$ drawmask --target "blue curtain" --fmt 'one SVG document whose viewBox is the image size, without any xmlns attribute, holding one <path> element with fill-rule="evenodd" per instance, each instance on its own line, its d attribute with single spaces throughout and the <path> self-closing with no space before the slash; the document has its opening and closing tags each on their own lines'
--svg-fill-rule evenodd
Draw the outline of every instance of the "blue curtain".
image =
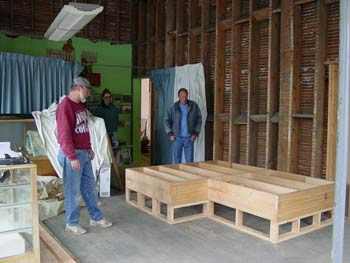
<svg viewBox="0 0 350 263">
<path fill-rule="evenodd" d="M 82 70 L 82 66 L 76 62 L 67 62 L 61 59 L 45 58 L 13 53 L 0 52 L 0 114 L 28 114 L 34 111 L 40 111 L 49 107 L 54 101 L 58 101 L 61 96 L 68 93 L 71 87 L 73 78 L 79 75 Z"/>
<path fill-rule="evenodd" d="M 157 91 L 157 96 L 158 112 L 156 118 L 157 122 L 155 142 L 155 148 L 154 159 L 155 165 L 168 164 L 172 163 L 173 159 L 173 144 L 169 140 L 166 134 L 164 126 L 164 121 L 165 115 L 167 111 L 174 102 L 174 90 L 175 72 L 175 68 L 168 68 L 166 69 L 158 69 L 150 71 L 150 79 Z"/>
</svg>

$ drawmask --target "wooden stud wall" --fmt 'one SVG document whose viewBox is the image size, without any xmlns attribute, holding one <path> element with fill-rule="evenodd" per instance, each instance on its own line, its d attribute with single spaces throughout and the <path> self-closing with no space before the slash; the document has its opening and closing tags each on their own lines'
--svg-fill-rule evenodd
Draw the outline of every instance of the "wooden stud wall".
<svg viewBox="0 0 350 263">
<path fill-rule="evenodd" d="M 281 83 L 284 87 L 281 91 L 281 105 L 288 105 L 288 108 L 284 106 L 280 108 L 280 119 L 279 148 L 278 169 L 322 178 L 326 178 L 327 148 L 328 100 L 328 72 L 324 64 L 325 61 L 338 60 L 339 30 L 339 8 L 339 3 L 335 1 L 295 1 L 295 3 L 283 3 L 282 8 L 282 13 L 289 14 L 291 18 L 282 19 L 282 37 L 291 38 L 286 41 L 281 41 L 281 61 Z"/>
<path fill-rule="evenodd" d="M 155 3 L 154 14 L 147 11 L 146 16 L 152 15 L 156 17 L 155 26 L 151 20 L 147 20 L 147 58 L 153 53 L 154 61 L 149 59 L 147 66 L 154 68 L 163 66 L 167 67 L 202 62 L 205 70 L 208 118 L 206 126 L 206 159 L 216 159 L 325 178 L 326 173 L 328 130 L 328 68 L 323 62 L 338 60 L 339 14 L 339 2 L 335 0 L 296 0 L 292 1 L 270 0 L 177 0 L 160 1 L 143 0 L 138 3 L 139 7 L 150 2 Z M 138 65 L 143 66 L 145 48 L 142 48 L 142 39 L 138 39 Z M 149 33 L 156 32 L 156 43 L 165 40 L 164 48 L 158 43 L 154 51 L 148 47 L 152 42 L 149 37 Z M 144 71 L 138 70 L 139 75 L 148 73 Z M 139 18 L 144 10 L 139 8 Z M 160 12 L 164 9 L 165 15 Z"/>
</svg>

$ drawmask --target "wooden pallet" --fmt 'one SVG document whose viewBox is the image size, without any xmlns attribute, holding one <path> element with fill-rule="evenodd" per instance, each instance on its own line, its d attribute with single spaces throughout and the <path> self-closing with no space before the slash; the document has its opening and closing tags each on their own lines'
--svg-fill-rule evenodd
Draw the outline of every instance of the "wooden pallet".
<svg viewBox="0 0 350 263">
<path fill-rule="evenodd" d="M 188 221 L 207 216 L 212 219 L 274 243 L 280 242 L 332 224 L 332 216 L 334 197 L 334 182 L 298 175 L 220 161 L 208 161 L 196 163 L 126 169 L 126 198 L 127 202 L 152 215 L 171 224 Z M 203 207 L 201 213 L 181 218 L 174 218 L 174 209 L 196 205 L 201 203 Z M 267 220 L 269 227 L 265 232 L 248 225 L 244 218 L 247 213 L 263 220 Z M 232 218 L 224 218 L 215 213 L 215 204 L 222 205 L 234 210 L 235 214 Z M 162 214 L 162 204 L 167 206 L 167 212 Z M 305 218 L 312 222 L 304 227 Z M 136 198 L 131 198 L 131 192 L 135 192 Z M 153 204 L 147 206 L 147 200 Z"/>
</svg>

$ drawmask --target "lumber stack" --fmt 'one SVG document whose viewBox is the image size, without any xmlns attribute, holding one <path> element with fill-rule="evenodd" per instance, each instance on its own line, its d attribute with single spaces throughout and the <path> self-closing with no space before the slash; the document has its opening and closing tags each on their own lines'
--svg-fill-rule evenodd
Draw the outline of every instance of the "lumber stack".
<svg viewBox="0 0 350 263">
<path fill-rule="evenodd" d="M 282 172 L 220 161 L 209 161 L 204 162 L 126 169 L 126 202 L 170 224 L 189 221 L 200 218 L 207 217 L 258 237 L 273 243 L 278 243 L 289 239 L 332 224 L 332 216 L 334 197 L 334 183 L 330 181 Z M 247 215 L 251 215 L 262 220 L 269 222 L 268 230 L 257 229 L 246 221 Z M 233 209 L 230 217 L 218 215 L 215 208 L 218 205 Z M 195 213 L 189 214 L 175 212 L 180 208 L 192 207 L 196 205 Z"/>
</svg>

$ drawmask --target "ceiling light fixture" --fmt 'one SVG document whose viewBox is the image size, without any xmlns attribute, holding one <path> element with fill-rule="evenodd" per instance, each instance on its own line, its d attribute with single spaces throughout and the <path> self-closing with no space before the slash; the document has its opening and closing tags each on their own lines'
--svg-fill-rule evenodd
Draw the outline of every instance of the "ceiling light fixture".
<svg viewBox="0 0 350 263">
<path fill-rule="evenodd" d="M 44 37 L 50 40 L 57 41 L 65 41 L 69 39 L 78 32 L 96 16 L 103 11 L 103 6 L 92 4 L 70 2 L 69 5 L 65 5 L 55 19 L 45 34 Z"/>
</svg>

